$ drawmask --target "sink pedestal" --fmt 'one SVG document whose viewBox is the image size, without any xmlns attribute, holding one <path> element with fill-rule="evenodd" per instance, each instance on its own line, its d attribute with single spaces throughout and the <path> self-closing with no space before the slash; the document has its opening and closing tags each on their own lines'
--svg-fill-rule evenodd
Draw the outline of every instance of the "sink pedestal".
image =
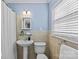
<svg viewBox="0 0 79 59">
<path fill-rule="evenodd" d="M 27 47 L 23 47 L 23 59 L 28 59 L 28 45 Z"/>
<path fill-rule="evenodd" d="M 24 47 L 23 48 L 23 59 L 28 59 L 28 48 L 33 42 L 33 40 L 28 40 L 30 41 L 26 40 L 18 40 L 16 43 L 20 46 Z"/>
</svg>

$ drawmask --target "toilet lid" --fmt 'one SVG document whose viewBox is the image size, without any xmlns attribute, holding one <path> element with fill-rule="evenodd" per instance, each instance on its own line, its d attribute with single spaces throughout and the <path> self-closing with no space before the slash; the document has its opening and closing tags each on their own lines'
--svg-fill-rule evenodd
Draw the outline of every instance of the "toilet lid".
<svg viewBox="0 0 79 59">
<path fill-rule="evenodd" d="M 37 59 L 48 59 L 48 57 L 44 54 L 38 54 L 37 57 Z"/>
</svg>

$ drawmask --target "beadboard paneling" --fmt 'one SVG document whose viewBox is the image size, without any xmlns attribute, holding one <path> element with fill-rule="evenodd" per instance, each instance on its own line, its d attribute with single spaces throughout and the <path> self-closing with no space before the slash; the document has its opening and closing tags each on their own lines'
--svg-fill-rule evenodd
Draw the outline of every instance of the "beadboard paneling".
<svg viewBox="0 0 79 59">
<path fill-rule="evenodd" d="M 76 11 L 77 11 L 78 7 L 78 0 L 62 0 L 60 4 L 55 8 L 55 19 L 57 19 L 63 17 Z"/>
<path fill-rule="evenodd" d="M 77 8 L 78 4 L 77 2 L 79 1 L 75 0 L 62 0 L 62 1 L 57 7 L 56 5 L 55 12 L 55 16 L 54 25 L 53 34 L 57 36 L 65 39 L 76 43 L 78 42 L 78 6 Z"/>
<path fill-rule="evenodd" d="M 3 1 L 2 3 L 2 15 L 3 19 L 2 17 L 1 22 L 2 28 L 1 26 L 2 31 L 2 35 L 1 42 L 2 46 L 1 44 L 2 52 L 2 59 L 16 59 L 17 58 L 17 54 L 16 51 L 17 53 L 16 46 L 16 14 L 9 8 L 7 6 Z"/>
</svg>

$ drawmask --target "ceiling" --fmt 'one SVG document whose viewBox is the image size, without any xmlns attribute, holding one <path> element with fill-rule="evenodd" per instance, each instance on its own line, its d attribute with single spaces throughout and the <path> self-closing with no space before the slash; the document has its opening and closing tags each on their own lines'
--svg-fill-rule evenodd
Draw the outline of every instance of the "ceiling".
<svg viewBox="0 0 79 59">
<path fill-rule="evenodd" d="M 52 0 L 3 0 L 7 3 L 48 3 Z"/>
</svg>

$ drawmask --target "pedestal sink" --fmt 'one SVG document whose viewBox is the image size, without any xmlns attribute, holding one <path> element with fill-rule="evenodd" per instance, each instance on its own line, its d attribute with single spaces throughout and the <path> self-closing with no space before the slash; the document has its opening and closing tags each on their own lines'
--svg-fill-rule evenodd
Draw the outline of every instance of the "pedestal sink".
<svg viewBox="0 0 79 59">
<path fill-rule="evenodd" d="M 28 46 L 30 46 L 33 42 L 33 40 L 19 40 L 15 42 L 18 44 L 18 45 L 23 47 L 23 59 L 28 59 Z"/>
</svg>

